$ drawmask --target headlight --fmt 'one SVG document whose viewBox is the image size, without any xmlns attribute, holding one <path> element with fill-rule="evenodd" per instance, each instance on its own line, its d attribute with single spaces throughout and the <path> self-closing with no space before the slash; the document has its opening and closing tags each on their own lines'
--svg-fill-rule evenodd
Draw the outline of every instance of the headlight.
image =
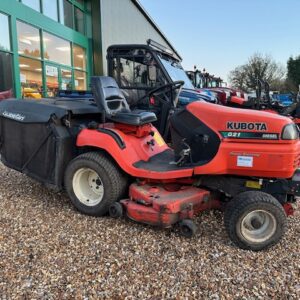
<svg viewBox="0 0 300 300">
<path fill-rule="evenodd" d="M 299 132 L 298 127 L 294 124 L 288 124 L 283 128 L 282 135 L 282 139 L 285 140 L 295 140 L 299 138 Z"/>
</svg>

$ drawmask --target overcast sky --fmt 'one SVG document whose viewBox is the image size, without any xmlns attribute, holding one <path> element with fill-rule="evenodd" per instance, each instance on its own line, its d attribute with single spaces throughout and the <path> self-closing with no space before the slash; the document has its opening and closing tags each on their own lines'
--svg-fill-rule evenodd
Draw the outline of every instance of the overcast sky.
<svg viewBox="0 0 300 300">
<path fill-rule="evenodd" d="M 292 55 L 300 55 L 300 0 L 183 0 L 140 0 L 141 3 L 174 46 L 183 58 L 183 66 L 187 69 L 192 69 L 195 64 L 200 69 L 206 68 L 211 73 L 226 79 L 229 72 L 237 66 L 246 62 L 249 56 L 256 52 L 272 55 L 275 60 L 286 66 L 287 59 Z"/>
</svg>

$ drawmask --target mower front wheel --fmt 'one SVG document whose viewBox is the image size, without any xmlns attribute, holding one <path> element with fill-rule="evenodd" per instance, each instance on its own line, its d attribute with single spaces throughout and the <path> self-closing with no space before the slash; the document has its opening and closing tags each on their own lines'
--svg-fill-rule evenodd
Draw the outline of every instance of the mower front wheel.
<svg viewBox="0 0 300 300">
<path fill-rule="evenodd" d="M 65 173 L 65 188 L 74 206 L 81 212 L 88 215 L 97 216 L 101 216 L 107 213 L 111 205 L 122 197 L 124 192 L 124 188 L 126 179 L 117 166 L 104 154 L 100 152 L 89 152 L 78 156 L 69 163 Z"/>
<path fill-rule="evenodd" d="M 121 218 L 123 216 L 124 212 L 124 210 L 122 204 L 120 202 L 116 202 L 112 204 L 109 208 L 109 213 L 110 217 L 117 219 Z"/>
<path fill-rule="evenodd" d="M 196 224 L 191 220 L 189 219 L 184 219 L 179 223 L 180 235 L 181 235 L 187 238 L 191 238 L 196 234 L 197 228 Z"/>
<path fill-rule="evenodd" d="M 237 195 L 226 207 L 224 218 L 225 227 L 230 238 L 237 246 L 243 249 L 257 251 L 269 248 L 278 242 L 282 237 L 286 228 L 286 214 L 281 204 L 272 195 L 258 191 L 248 191 Z"/>
</svg>

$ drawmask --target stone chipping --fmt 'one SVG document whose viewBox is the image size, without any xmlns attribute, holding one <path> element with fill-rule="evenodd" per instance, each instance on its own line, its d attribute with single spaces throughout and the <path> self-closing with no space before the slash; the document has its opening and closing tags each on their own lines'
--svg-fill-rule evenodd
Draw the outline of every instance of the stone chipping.
<svg viewBox="0 0 300 300">
<path fill-rule="evenodd" d="M 223 225 L 223 214 L 216 211 L 205 212 L 195 219 L 199 228 L 195 238 L 189 239 L 179 236 L 177 228 L 161 229 L 135 223 L 127 219 L 114 220 L 108 217 L 96 218 L 83 215 L 75 210 L 66 195 L 52 192 L 42 185 L 24 175 L 0 165 L 0 299 L 216 299 L 300 299 L 300 215 L 289 219 L 287 233 L 279 244 L 268 250 L 256 253 L 239 249 L 230 242 Z"/>
</svg>

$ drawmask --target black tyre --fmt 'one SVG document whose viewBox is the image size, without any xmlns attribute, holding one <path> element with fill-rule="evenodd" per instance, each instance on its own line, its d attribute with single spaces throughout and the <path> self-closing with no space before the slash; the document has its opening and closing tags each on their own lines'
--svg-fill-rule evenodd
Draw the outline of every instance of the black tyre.
<svg viewBox="0 0 300 300">
<path fill-rule="evenodd" d="M 183 219 L 179 224 L 180 234 L 185 237 L 188 238 L 190 238 L 194 236 L 197 230 L 197 226 L 196 225 L 192 220 L 188 219 Z"/>
<path fill-rule="evenodd" d="M 118 202 L 116 202 L 112 204 L 109 208 L 109 215 L 113 218 L 117 219 L 122 217 L 123 215 L 124 210 L 122 204 Z"/>
<path fill-rule="evenodd" d="M 68 166 L 65 173 L 65 188 L 74 206 L 81 212 L 88 215 L 97 216 L 101 216 L 107 213 L 111 205 L 115 202 L 119 200 L 124 192 L 124 188 L 126 185 L 126 178 L 115 164 L 101 152 L 89 152 L 78 156 L 71 161 Z"/>
<path fill-rule="evenodd" d="M 231 240 L 240 248 L 250 250 L 257 251 L 269 248 L 278 242 L 282 237 L 286 229 L 286 214 L 281 204 L 271 195 L 263 192 L 255 191 L 249 191 L 237 195 L 227 206 L 225 211 L 224 220 L 226 230 Z"/>
</svg>

